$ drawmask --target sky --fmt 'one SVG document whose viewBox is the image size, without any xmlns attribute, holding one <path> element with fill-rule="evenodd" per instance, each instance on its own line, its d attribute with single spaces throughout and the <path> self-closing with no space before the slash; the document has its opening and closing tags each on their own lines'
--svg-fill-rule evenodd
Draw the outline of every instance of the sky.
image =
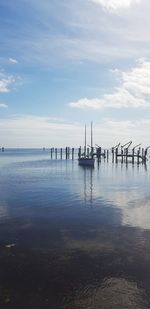
<svg viewBox="0 0 150 309">
<path fill-rule="evenodd" d="M 93 121 L 94 143 L 109 148 L 119 143 L 123 144 L 132 139 L 134 145 L 141 143 L 143 147 L 150 145 L 150 23 L 149 15 L 150 9 L 150 0 L 144 0 L 43 0 L 0 0 L 0 146 L 11 147 L 77 147 L 84 144 L 84 125 L 87 124 L 87 139 L 90 139 L 90 122 Z"/>
</svg>

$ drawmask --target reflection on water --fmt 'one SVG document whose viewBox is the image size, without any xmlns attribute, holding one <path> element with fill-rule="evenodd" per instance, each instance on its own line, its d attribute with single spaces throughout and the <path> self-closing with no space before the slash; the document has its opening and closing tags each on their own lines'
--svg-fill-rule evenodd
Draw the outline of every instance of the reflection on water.
<svg viewBox="0 0 150 309">
<path fill-rule="evenodd" d="M 50 160 L 48 152 L 32 151 L 26 152 L 0 154 L 0 242 L 0 308 L 25 309 L 66 308 L 89 309 L 110 308 L 118 309 L 132 308 L 141 309 L 150 308 L 150 222 L 149 165 L 146 170 L 144 165 L 136 166 L 110 163 L 102 160 L 94 169 L 78 166 L 77 161 Z"/>
<path fill-rule="evenodd" d="M 83 197 L 85 204 L 88 202 L 92 205 L 93 199 L 93 167 L 80 166 L 80 170 L 81 169 L 84 176 L 83 177 Z"/>
</svg>

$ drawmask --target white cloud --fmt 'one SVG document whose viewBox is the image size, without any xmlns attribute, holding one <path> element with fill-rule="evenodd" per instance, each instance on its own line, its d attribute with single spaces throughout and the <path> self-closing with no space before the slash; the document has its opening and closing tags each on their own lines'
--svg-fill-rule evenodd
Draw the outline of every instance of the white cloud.
<svg viewBox="0 0 150 309">
<path fill-rule="evenodd" d="M 10 75 L 6 75 L 2 73 L 0 73 L 0 93 L 7 93 L 10 91 L 10 87 L 15 81 L 15 79 L 12 75 L 8 76 Z"/>
<path fill-rule="evenodd" d="M 131 44 L 130 38 L 132 37 L 132 42 L 138 39 L 140 42 L 146 36 L 149 43 L 149 20 L 146 28 L 142 17 L 136 15 L 138 10 L 143 14 L 149 12 L 141 0 L 141 6 L 136 6 L 134 10 L 130 10 L 130 14 L 124 15 L 123 20 L 116 18 L 112 19 L 102 12 L 91 1 L 62 1 L 55 4 L 51 1 L 44 1 L 44 4 L 37 1 L 27 1 L 29 8 L 34 9 L 34 18 L 23 29 L 18 26 L 17 33 L 23 32 L 26 34 L 22 40 L 16 35 L 12 43 L 12 37 L 8 35 L 6 40 L 5 34 L 2 39 L 2 46 L 6 44 L 12 49 L 12 54 L 16 54 L 16 45 L 17 47 L 18 55 L 21 54 L 22 62 L 26 61 L 31 63 L 35 63 L 49 65 L 59 65 L 69 61 L 88 60 L 101 63 L 120 58 L 124 59 L 141 56 L 143 50 L 149 54 L 149 46 L 143 44 L 137 49 L 137 43 Z M 119 0 L 117 1 L 99 0 L 99 4 L 109 8 L 125 7 L 134 3 L 139 0 Z M 53 28 L 50 23 L 51 18 L 55 21 L 57 26 L 53 33 Z M 20 2 L 17 0 L 16 10 L 20 9 Z M 34 23 L 37 19 L 38 23 Z"/>
<path fill-rule="evenodd" d="M 5 32 L 1 39 L 3 47 L 7 44 L 7 48 L 11 50 L 12 54 L 16 55 L 16 45 L 18 54 L 21 55 L 22 63 L 26 62 L 31 64 L 43 65 L 47 68 L 51 66 L 67 65 L 69 62 L 71 66 L 73 62 L 90 61 L 102 64 L 117 61 L 121 59 L 126 60 L 136 58 L 143 56 L 149 56 L 150 52 L 149 44 L 150 38 L 149 28 L 150 26 L 149 12 L 150 6 L 147 1 L 141 1 L 141 5 L 135 5 L 133 10 L 128 10 L 127 15 L 125 8 L 122 12 L 124 17 L 121 18 L 116 15 L 110 18 L 108 14 L 103 14 L 101 7 L 103 2 L 103 7 L 107 5 L 108 8 L 115 7 L 117 12 L 117 7 L 129 6 L 136 3 L 136 0 L 119 0 L 114 2 L 109 0 L 100 0 L 99 5 L 93 5 L 92 0 L 82 1 L 68 1 L 62 0 L 61 2 L 57 1 L 46 1 L 42 2 L 33 0 L 32 1 L 26 0 L 31 11 L 34 7 L 34 19 L 27 23 L 24 30 L 24 24 L 16 29 L 17 33 L 12 43 L 11 31 L 6 38 Z M 52 28 L 50 21 L 55 20 L 57 27 Z M 20 10 L 20 1 L 17 0 L 16 10 Z M 21 41 L 20 39 L 21 33 L 26 33 Z M 69 64 L 67 67 L 70 68 Z"/>
<path fill-rule="evenodd" d="M 120 72 L 116 69 L 117 76 L 120 75 L 120 81 L 121 85 L 117 88 L 116 87 L 112 94 L 108 94 L 104 95 L 100 98 L 92 98 L 94 99 L 82 98 L 75 102 L 70 102 L 69 105 L 70 107 L 82 109 L 89 109 L 114 108 L 133 108 L 146 107 L 150 107 L 150 62 L 143 59 L 138 62 L 137 67 L 135 67 L 129 71 L 124 72 Z"/>
<path fill-rule="evenodd" d="M 137 4 L 141 2 L 141 0 L 92 0 L 90 1 L 96 3 L 100 5 L 105 9 L 112 12 L 112 11 L 116 11 L 120 9 L 128 8 L 132 5 Z"/>
<path fill-rule="evenodd" d="M 0 103 L 0 108 L 7 108 L 8 106 L 9 105 L 3 104 L 5 103 Z"/>
<path fill-rule="evenodd" d="M 9 58 L 9 62 L 13 64 L 17 64 L 19 62 L 17 60 L 13 58 Z"/>
</svg>

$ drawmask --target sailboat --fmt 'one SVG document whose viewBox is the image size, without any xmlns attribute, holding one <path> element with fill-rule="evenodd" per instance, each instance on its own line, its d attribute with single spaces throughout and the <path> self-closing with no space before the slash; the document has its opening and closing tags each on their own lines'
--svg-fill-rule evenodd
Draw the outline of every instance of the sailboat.
<svg viewBox="0 0 150 309">
<path fill-rule="evenodd" d="M 90 145 L 91 149 L 91 153 L 89 154 L 87 154 L 86 139 L 86 124 L 85 127 L 85 140 L 84 153 L 82 153 L 80 158 L 78 159 L 79 165 L 86 166 L 94 166 L 95 159 L 93 157 L 93 138 L 92 125 L 92 121 L 91 124 L 91 147 Z"/>
</svg>

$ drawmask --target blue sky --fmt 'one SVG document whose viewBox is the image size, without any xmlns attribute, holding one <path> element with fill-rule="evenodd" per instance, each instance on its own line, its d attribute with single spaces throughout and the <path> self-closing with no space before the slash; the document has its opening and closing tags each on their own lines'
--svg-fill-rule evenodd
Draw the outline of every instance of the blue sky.
<svg viewBox="0 0 150 309">
<path fill-rule="evenodd" d="M 0 134 L 1 138 L 0 145 L 8 147 L 25 147 L 78 146 L 83 144 L 84 134 L 84 123 L 90 124 L 93 119 L 94 129 L 94 141 L 104 147 L 110 147 L 120 141 L 124 143 L 132 139 L 135 144 L 140 142 L 145 146 L 149 146 L 150 112 L 150 22 L 149 18 L 150 4 L 148 0 L 60 0 L 43 1 L 35 0 L 0 0 Z"/>
</svg>

